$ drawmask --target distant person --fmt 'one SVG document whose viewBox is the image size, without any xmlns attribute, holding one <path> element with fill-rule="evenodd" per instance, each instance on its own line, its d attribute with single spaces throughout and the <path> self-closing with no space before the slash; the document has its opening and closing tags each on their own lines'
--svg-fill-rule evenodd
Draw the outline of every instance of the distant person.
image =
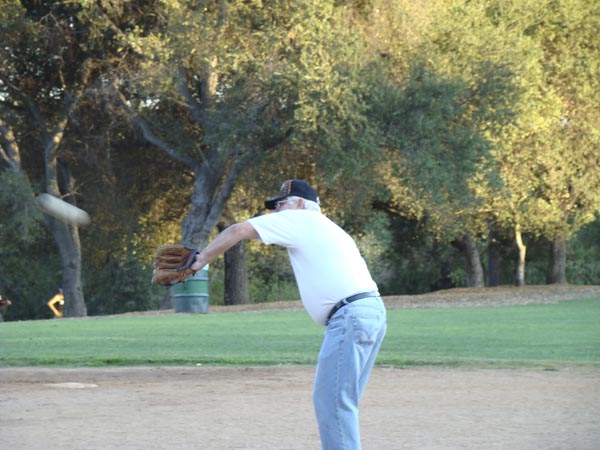
<svg viewBox="0 0 600 450">
<path fill-rule="evenodd" d="M 0 321 L 4 321 L 4 316 L 8 307 L 12 304 L 11 300 L 7 299 L 4 299 L 1 294 L 0 297 Z"/>
<path fill-rule="evenodd" d="M 63 318 L 64 301 L 64 297 L 63 290 L 59 288 L 58 293 L 47 302 L 48 307 L 51 309 L 54 314 L 55 318 Z"/>
</svg>

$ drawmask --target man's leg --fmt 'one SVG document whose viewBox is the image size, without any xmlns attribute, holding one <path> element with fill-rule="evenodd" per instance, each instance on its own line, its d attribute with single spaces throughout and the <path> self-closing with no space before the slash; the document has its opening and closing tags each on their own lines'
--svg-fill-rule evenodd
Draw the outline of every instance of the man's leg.
<svg viewBox="0 0 600 450">
<path fill-rule="evenodd" d="M 323 450 L 357 450 L 361 449 L 358 412 L 358 404 L 367 382 L 378 351 L 384 336 L 386 327 L 385 310 L 380 299 L 371 298 L 357 301 L 343 308 L 333 317 L 328 326 L 318 360 L 313 398 Z"/>
</svg>

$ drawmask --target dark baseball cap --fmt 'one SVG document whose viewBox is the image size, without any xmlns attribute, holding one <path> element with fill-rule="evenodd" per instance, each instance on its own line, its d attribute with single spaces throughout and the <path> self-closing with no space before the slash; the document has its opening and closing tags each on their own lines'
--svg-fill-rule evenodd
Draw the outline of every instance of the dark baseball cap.
<svg viewBox="0 0 600 450">
<path fill-rule="evenodd" d="M 277 202 L 291 196 L 296 196 L 315 202 L 319 205 L 319 200 L 317 192 L 306 182 L 302 180 L 285 180 L 281 186 L 280 193 L 276 196 L 265 200 L 265 207 L 270 210 L 276 209 Z"/>
</svg>

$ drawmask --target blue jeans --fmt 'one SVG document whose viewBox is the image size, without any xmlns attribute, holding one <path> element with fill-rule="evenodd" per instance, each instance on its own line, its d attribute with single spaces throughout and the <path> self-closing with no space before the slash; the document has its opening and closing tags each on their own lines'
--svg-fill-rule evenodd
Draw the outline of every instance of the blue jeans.
<svg viewBox="0 0 600 450">
<path fill-rule="evenodd" d="M 329 321 L 318 359 L 313 396 L 314 406 L 320 433 L 322 450 L 357 450 L 361 449 L 358 412 L 358 403 L 365 388 L 372 368 L 386 331 L 386 310 L 380 297 L 372 297 L 355 301 L 340 309 Z"/>
</svg>

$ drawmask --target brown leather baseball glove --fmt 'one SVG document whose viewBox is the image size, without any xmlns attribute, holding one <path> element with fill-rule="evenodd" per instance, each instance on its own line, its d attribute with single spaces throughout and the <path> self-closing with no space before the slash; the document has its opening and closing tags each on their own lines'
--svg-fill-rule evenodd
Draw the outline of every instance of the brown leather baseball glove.
<svg viewBox="0 0 600 450">
<path fill-rule="evenodd" d="M 196 249 L 190 248 L 180 244 L 170 244 L 157 247 L 155 258 L 154 256 L 152 283 L 164 286 L 169 286 L 186 281 L 192 275 L 196 273 L 191 267 L 195 260 L 195 257 L 198 253 Z"/>
</svg>

